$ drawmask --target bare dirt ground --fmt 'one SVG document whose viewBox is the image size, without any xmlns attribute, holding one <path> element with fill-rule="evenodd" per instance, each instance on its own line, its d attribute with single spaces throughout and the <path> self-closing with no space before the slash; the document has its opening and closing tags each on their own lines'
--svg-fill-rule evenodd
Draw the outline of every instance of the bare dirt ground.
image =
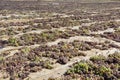
<svg viewBox="0 0 120 80">
<path fill-rule="evenodd" d="M 98 55 L 102 55 L 106 57 L 110 54 L 114 54 L 116 52 L 120 53 L 120 1 L 100 1 L 96 0 L 90 1 L 82 1 L 77 0 L 73 1 L 64 1 L 53 1 L 0 1 L 0 57 L 0 80 L 47 80 L 50 78 L 61 78 L 65 73 L 73 64 L 82 60 L 89 60 L 89 58 Z"/>
</svg>

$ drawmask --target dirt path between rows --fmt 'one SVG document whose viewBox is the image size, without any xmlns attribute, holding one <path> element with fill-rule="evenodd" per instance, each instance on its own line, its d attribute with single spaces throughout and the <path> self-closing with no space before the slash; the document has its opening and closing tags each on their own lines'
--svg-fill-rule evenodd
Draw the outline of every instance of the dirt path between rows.
<svg viewBox="0 0 120 80">
<path fill-rule="evenodd" d="M 57 39 L 56 41 L 50 42 L 48 42 L 45 44 L 49 46 L 56 45 L 60 42 L 62 41 L 65 42 L 70 43 L 68 42 L 73 42 L 74 40 L 85 41 L 96 42 L 100 43 L 98 42 L 103 42 L 108 41 L 113 44 L 120 46 L 120 43 L 109 39 L 103 38 L 101 38 L 97 37 L 97 38 L 89 36 L 73 36 L 75 37 L 71 37 L 68 39 Z M 3 48 L 0 49 L 0 54 L 6 51 L 10 51 L 12 53 L 7 56 L 14 55 L 13 53 L 15 53 L 13 52 L 23 47 L 37 47 L 41 45 L 42 44 L 36 44 L 34 45 L 28 46 L 24 46 L 14 47 L 10 46 Z"/>
</svg>

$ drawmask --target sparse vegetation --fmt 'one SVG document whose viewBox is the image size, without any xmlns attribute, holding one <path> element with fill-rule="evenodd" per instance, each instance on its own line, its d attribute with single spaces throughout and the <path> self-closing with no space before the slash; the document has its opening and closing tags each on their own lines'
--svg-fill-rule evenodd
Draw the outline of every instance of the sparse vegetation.
<svg viewBox="0 0 120 80">
<path fill-rule="evenodd" d="M 98 61 L 98 57 L 100 56 L 97 56 L 97 61 L 95 56 L 94 58 L 94 62 L 93 60 L 93 57 L 91 58 L 90 59 L 91 62 L 86 62 L 88 61 L 83 62 L 79 62 L 74 64 L 73 67 L 68 70 L 65 74 L 65 75 L 66 80 L 68 76 L 69 77 L 75 78 L 71 75 L 74 74 L 74 75 L 78 74 L 80 76 L 77 78 L 83 78 L 83 80 L 86 80 L 88 77 L 94 79 L 108 80 L 109 79 L 114 79 L 116 80 L 120 78 L 120 76 L 118 76 L 119 74 L 119 70 L 117 66 L 115 65 L 119 65 L 120 67 L 119 62 L 115 63 L 114 62 L 108 63 L 108 62 L 106 63 L 107 60 L 111 59 L 111 57 L 115 56 L 114 57 L 114 58 L 112 58 L 113 61 L 115 58 L 119 59 L 120 59 L 120 58 L 117 57 L 120 56 L 120 53 L 115 53 L 110 55 L 108 56 L 110 57 L 103 59 L 102 59 Z M 92 75 L 94 75 L 94 78 L 93 77 Z M 89 76 L 86 75 L 88 74 Z M 96 59 L 96 63 L 95 61 Z"/>
<path fill-rule="evenodd" d="M 9 46 L 10 45 L 15 46 L 19 46 L 17 39 L 11 37 L 11 38 L 8 39 Z"/>
<path fill-rule="evenodd" d="M 120 78 L 120 44 L 119 46 L 120 40 L 120 3 L 115 1 L 107 0 L 53 0 L 36 0 L 38 1 L 18 0 L 0 0 L 0 80 L 48 80 L 105 80 L 119 80 Z M 67 70 L 65 74 L 64 72 Z"/>
</svg>

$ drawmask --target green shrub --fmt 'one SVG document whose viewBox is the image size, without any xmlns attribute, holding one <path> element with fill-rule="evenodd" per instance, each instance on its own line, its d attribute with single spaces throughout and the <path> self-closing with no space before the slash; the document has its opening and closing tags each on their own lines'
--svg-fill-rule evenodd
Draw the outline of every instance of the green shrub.
<svg viewBox="0 0 120 80">
<path fill-rule="evenodd" d="M 100 66 L 102 67 L 97 68 L 95 74 L 102 76 L 104 76 L 104 74 L 106 74 L 110 75 L 112 71 L 111 69 L 104 66 Z"/>
<path fill-rule="evenodd" d="M 22 52 L 26 54 L 28 54 L 30 52 L 30 48 L 28 47 L 23 47 L 25 48 L 21 49 Z"/>
<path fill-rule="evenodd" d="M 45 61 L 43 67 L 47 69 L 53 69 L 52 63 L 49 61 Z"/>
<path fill-rule="evenodd" d="M 8 39 L 8 43 L 13 46 L 19 46 L 18 42 L 16 38 L 12 38 L 12 37 Z"/>
<path fill-rule="evenodd" d="M 4 59 L 1 55 L 0 58 L 0 62 L 4 60 Z"/>
<path fill-rule="evenodd" d="M 100 56 L 96 56 L 90 57 L 90 60 L 94 62 L 97 61 L 105 60 L 106 59 L 105 56 L 99 55 Z"/>
<path fill-rule="evenodd" d="M 67 71 L 67 74 L 75 73 L 79 73 L 84 72 L 82 73 L 87 73 L 89 68 L 89 64 L 87 63 L 81 62 L 79 63 L 74 65 L 73 68 L 72 68 Z"/>
</svg>

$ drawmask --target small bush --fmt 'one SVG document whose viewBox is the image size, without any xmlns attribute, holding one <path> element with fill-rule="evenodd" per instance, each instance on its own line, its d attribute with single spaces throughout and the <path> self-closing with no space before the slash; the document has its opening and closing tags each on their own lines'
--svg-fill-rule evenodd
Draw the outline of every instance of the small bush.
<svg viewBox="0 0 120 80">
<path fill-rule="evenodd" d="M 94 62 L 103 60 L 107 59 L 103 56 L 101 55 L 97 56 L 94 56 L 89 59 Z"/>
<path fill-rule="evenodd" d="M 19 46 L 18 42 L 16 38 L 12 38 L 12 37 L 8 39 L 9 44 L 13 46 Z"/>
<path fill-rule="evenodd" d="M 89 68 L 89 65 L 87 63 L 81 62 L 79 63 L 74 65 L 73 68 L 69 69 L 66 74 L 76 73 L 80 74 L 78 73 L 87 73 Z"/>
<path fill-rule="evenodd" d="M 98 70 L 94 72 L 96 73 L 95 74 L 102 76 L 106 75 L 104 74 L 111 75 L 112 70 L 111 69 L 104 66 L 102 66 L 96 69 Z"/>
</svg>

